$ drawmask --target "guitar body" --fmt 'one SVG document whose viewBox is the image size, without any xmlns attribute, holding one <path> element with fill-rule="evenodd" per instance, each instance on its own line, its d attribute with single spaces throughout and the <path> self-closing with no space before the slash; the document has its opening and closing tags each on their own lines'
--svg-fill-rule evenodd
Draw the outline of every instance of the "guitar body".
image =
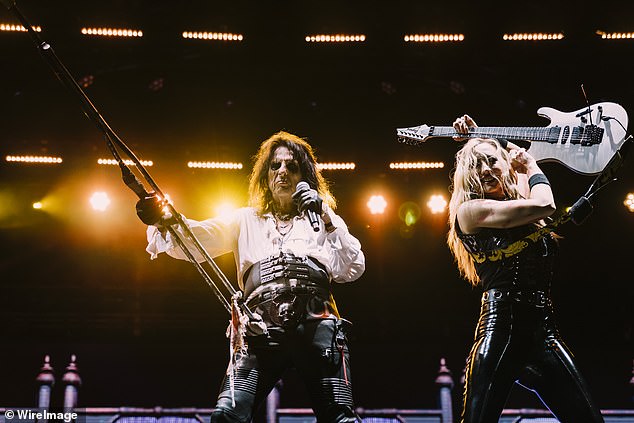
<svg viewBox="0 0 634 423">
<path fill-rule="evenodd" d="M 600 173 L 625 141 L 628 123 L 628 115 L 623 107 L 615 103 L 603 102 L 571 112 L 562 112 L 549 107 L 542 107 L 536 113 L 550 120 L 550 124 L 545 127 L 482 127 L 472 128 L 468 134 L 457 134 L 452 127 L 439 127 L 423 125 L 416 127 L 396 129 L 400 142 L 418 144 L 432 137 L 503 138 L 510 140 L 525 140 L 531 143 L 528 150 L 538 162 L 557 162 L 578 173 L 591 175 Z"/>
<path fill-rule="evenodd" d="M 558 162 L 579 173 L 586 174 L 596 174 L 601 172 L 625 140 L 628 116 L 625 110 L 618 104 L 605 102 L 596 104 L 590 107 L 590 113 L 580 117 L 579 113 L 588 112 L 588 107 L 577 111 L 568 113 L 562 112 L 549 107 L 538 108 L 537 114 L 550 120 L 548 127 L 562 127 L 562 134 L 557 143 L 541 142 L 532 142 L 528 150 L 537 161 L 552 162 Z M 593 124 L 604 130 L 601 140 L 598 144 L 590 145 L 572 144 L 570 140 L 574 128 L 590 124 L 590 117 Z M 564 140 L 564 135 L 567 131 L 570 135 Z M 586 124 L 582 123 L 581 118 L 585 118 Z"/>
</svg>

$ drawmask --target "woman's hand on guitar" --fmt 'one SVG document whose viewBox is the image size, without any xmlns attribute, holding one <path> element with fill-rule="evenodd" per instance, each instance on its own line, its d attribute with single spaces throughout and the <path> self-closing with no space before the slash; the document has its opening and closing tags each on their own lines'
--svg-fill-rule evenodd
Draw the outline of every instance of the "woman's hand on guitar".
<svg viewBox="0 0 634 423">
<path fill-rule="evenodd" d="M 466 114 L 454 120 L 453 127 L 457 133 L 462 134 L 469 134 L 469 129 L 478 127 L 473 118 Z M 462 141 L 468 139 L 468 137 L 464 137 L 454 136 L 454 141 Z"/>
<path fill-rule="evenodd" d="M 531 155 L 523 148 L 519 148 L 510 151 L 509 154 L 512 168 L 519 173 L 527 174 L 530 170 L 535 171 L 535 169 L 539 170 L 536 162 L 532 155 Z"/>
</svg>

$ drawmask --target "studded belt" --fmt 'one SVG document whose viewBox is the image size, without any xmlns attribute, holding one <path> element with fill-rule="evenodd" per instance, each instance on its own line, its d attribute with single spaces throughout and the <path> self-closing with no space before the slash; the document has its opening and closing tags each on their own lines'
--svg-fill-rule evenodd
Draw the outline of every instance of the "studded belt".
<svg viewBox="0 0 634 423">
<path fill-rule="evenodd" d="M 485 291 L 482 295 L 482 303 L 485 303 L 501 301 L 508 301 L 531 305 L 541 308 L 551 305 L 551 300 L 549 295 L 545 291 L 524 289 L 494 289 L 496 288 Z"/>
</svg>

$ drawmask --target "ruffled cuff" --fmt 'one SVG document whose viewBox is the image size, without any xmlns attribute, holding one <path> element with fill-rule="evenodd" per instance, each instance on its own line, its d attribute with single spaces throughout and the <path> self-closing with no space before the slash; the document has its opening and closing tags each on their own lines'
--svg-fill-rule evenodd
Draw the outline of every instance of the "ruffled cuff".
<svg viewBox="0 0 634 423">
<path fill-rule="evenodd" d="M 152 261 L 158 257 L 158 254 L 166 252 L 174 248 L 171 238 L 171 236 L 167 231 L 164 235 L 154 226 L 148 226 L 146 234 L 147 236 L 148 244 L 146 248 L 146 252 L 150 254 Z"/>
</svg>

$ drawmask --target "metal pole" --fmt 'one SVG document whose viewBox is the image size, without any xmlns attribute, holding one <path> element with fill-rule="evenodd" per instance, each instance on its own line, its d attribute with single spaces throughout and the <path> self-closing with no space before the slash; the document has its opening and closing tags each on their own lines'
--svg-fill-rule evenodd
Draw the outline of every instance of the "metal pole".
<svg viewBox="0 0 634 423">
<path fill-rule="evenodd" d="M 266 423 L 277 423 L 277 409 L 279 408 L 280 398 L 280 389 L 282 385 L 282 381 L 278 381 L 271 391 L 267 397 L 266 404 Z"/>
<path fill-rule="evenodd" d="M 66 372 L 63 376 L 62 381 L 65 386 L 63 408 L 65 412 L 70 412 L 77 406 L 78 400 L 78 389 L 81 385 L 81 381 L 76 364 L 76 356 L 72 354 L 70 364 L 66 368 Z"/>
<path fill-rule="evenodd" d="M 44 359 L 44 363 L 36 379 L 37 383 L 39 384 L 38 397 L 38 409 L 41 411 L 45 411 L 49 409 L 50 405 L 50 399 L 52 386 L 54 385 L 55 379 L 53 369 L 50 364 L 50 358 L 47 354 Z M 41 419 L 40 423 L 46 423 L 49 419 Z"/>
<path fill-rule="evenodd" d="M 443 423 L 453 423 L 452 391 L 454 384 L 450 371 L 446 366 L 445 358 L 441 358 L 439 371 L 435 383 L 440 389 L 439 397 Z"/>
</svg>

